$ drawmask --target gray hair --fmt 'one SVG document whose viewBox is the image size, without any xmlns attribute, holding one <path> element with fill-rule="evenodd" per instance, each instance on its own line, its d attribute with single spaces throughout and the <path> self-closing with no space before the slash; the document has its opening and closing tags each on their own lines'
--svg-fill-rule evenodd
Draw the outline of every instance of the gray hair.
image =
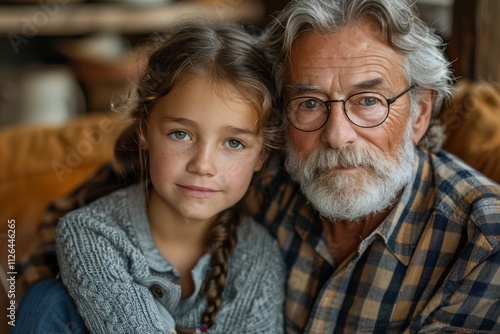
<svg viewBox="0 0 500 334">
<path fill-rule="evenodd" d="M 300 33 L 307 30 L 312 30 L 322 33 L 335 33 L 347 26 L 368 18 L 375 20 L 379 25 L 388 44 L 403 55 L 405 72 L 408 82 L 435 92 L 435 99 L 432 111 L 430 126 L 420 144 L 432 151 L 439 150 L 444 140 L 444 126 L 440 120 L 442 104 L 452 97 L 453 89 L 453 79 L 449 63 L 444 54 L 444 47 L 442 39 L 426 24 L 419 18 L 415 5 L 415 0 L 292 0 L 277 16 L 269 25 L 266 32 L 271 49 L 280 66 L 278 71 L 284 83 L 284 65 L 290 54 L 293 42 Z M 418 111 L 417 102 L 419 98 L 418 90 L 411 91 L 413 118 Z"/>
</svg>

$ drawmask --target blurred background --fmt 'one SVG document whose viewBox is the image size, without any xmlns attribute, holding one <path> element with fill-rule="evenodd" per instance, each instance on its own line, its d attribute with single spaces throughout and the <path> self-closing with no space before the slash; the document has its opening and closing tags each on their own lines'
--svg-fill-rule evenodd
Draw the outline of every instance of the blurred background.
<svg viewBox="0 0 500 334">
<path fill-rule="evenodd" d="M 179 20 L 201 18 L 249 23 L 262 28 L 272 20 L 272 14 L 283 8 L 289 0 L 0 0 L 0 284 L 7 290 L 5 275 L 7 264 L 7 220 L 16 220 L 16 260 L 19 261 L 36 249 L 52 248 L 54 233 L 52 222 L 55 218 L 45 214 L 47 206 L 57 198 L 67 195 L 98 170 L 112 161 L 115 139 L 127 125 L 122 115 L 110 112 L 110 103 L 130 88 L 141 72 L 141 47 L 151 34 L 165 29 Z M 500 81 L 500 20 L 500 0 L 413 0 L 424 18 L 447 43 L 446 52 L 452 63 L 455 76 L 478 84 Z M 500 156 L 500 86 L 484 88 L 473 86 L 466 94 L 455 96 L 457 103 L 450 106 L 451 113 L 445 118 L 450 130 L 448 134 L 457 149 L 446 148 L 454 154 L 469 153 L 466 161 L 488 175 L 498 175 Z M 0 287 L 0 310 L 10 301 Z M 0 333 L 7 333 L 8 325 L 0 320 Z"/>
<path fill-rule="evenodd" d="M 98 1 L 68 0 L 20 0 L 0 1 L 0 128 L 20 124 L 61 124 L 78 115 L 109 110 L 110 101 L 118 94 L 123 94 L 140 72 L 140 46 L 151 33 L 159 31 L 181 19 L 202 18 L 224 21 L 240 21 L 262 27 L 270 20 L 270 14 L 283 7 L 287 0 L 116 0 Z"/>
<path fill-rule="evenodd" d="M 0 129 L 7 126 L 30 123 L 41 124 L 61 124 L 78 115 L 109 110 L 110 101 L 118 94 L 124 93 L 140 72 L 139 50 L 148 35 L 184 18 L 206 17 L 223 21 L 241 21 L 262 27 L 269 22 L 273 13 L 282 8 L 289 0 L 96 0 L 92 1 L 76 0 L 9 0 L 0 2 Z M 449 38 L 451 31 L 451 10 L 453 0 L 417 0 L 418 5 L 425 18 L 435 26 L 445 39 Z"/>
</svg>

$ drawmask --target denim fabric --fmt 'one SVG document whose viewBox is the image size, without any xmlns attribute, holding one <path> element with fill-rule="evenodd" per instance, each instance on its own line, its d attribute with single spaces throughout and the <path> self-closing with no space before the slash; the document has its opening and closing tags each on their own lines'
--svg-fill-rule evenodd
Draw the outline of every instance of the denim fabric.
<svg viewBox="0 0 500 334">
<path fill-rule="evenodd" d="M 61 281 L 54 279 L 46 279 L 34 284 L 27 292 L 20 304 L 17 313 L 16 325 L 11 329 L 10 334 L 45 334 L 50 333 L 67 334 L 81 334 L 88 333 L 82 319 L 78 313 L 76 306 Z"/>
</svg>

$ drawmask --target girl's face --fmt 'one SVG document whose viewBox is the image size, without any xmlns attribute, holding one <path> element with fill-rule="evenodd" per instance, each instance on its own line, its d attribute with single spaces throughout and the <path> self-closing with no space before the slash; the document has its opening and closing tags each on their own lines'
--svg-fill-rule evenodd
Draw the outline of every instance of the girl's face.
<svg viewBox="0 0 500 334">
<path fill-rule="evenodd" d="M 262 135 L 257 132 L 258 112 L 248 101 L 244 101 L 234 89 L 228 85 L 215 83 L 204 76 L 191 76 L 177 85 L 165 96 L 158 100 L 150 115 L 145 147 L 149 152 L 150 177 L 152 182 L 151 199 L 162 202 L 162 217 L 186 221 L 211 221 L 215 215 L 238 202 L 246 192 L 254 172 L 261 168 L 264 160 Z"/>
</svg>

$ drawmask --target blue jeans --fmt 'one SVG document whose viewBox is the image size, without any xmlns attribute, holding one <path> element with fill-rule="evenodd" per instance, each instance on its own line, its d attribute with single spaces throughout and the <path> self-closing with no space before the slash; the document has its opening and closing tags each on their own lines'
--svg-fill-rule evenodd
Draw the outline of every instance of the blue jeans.
<svg viewBox="0 0 500 334">
<path fill-rule="evenodd" d="M 66 289 L 60 281 L 55 279 L 47 279 L 36 283 L 29 289 L 23 298 L 16 313 L 16 319 L 15 326 L 11 329 L 10 334 L 34 334 L 63 333 L 79 334 L 88 333 L 83 321 L 78 312 L 76 306 Z"/>
</svg>

